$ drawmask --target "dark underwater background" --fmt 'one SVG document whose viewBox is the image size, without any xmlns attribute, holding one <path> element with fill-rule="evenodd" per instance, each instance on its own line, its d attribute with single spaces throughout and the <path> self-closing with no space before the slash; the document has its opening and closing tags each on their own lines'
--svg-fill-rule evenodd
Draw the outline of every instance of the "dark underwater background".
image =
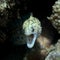
<svg viewBox="0 0 60 60">
<path fill-rule="evenodd" d="M 4 21 L 5 21 L 7 16 L 6 13 L 3 12 L 4 15 L 2 17 L 0 14 L 0 22 L 2 19 L 3 22 L 1 23 L 0 24 L 0 60 L 23 60 L 24 57 L 27 52 L 28 54 L 31 49 L 28 49 L 24 41 L 24 39 L 26 39 L 24 36 L 23 32 L 22 27 L 23 22 L 28 18 L 29 18 L 31 12 L 32 12 L 34 17 L 38 18 L 41 22 L 43 28 L 42 35 L 46 36 L 51 39 L 52 39 L 52 42 L 53 44 L 56 43 L 59 37 L 59 35 L 57 31 L 52 25 L 51 23 L 46 17 L 51 15 L 52 11 L 52 6 L 55 2 L 57 0 L 10 0 L 11 2 L 9 3 L 14 3 L 16 4 L 12 7 L 10 8 L 12 9 L 5 9 L 8 11 L 8 15 L 9 15 L 7 19 L 8 20 L 9 20 L 6 25 L 7 26 L 4 25 Z M 18 15 L 19 13 L 19 17 Z"/>
</svg>

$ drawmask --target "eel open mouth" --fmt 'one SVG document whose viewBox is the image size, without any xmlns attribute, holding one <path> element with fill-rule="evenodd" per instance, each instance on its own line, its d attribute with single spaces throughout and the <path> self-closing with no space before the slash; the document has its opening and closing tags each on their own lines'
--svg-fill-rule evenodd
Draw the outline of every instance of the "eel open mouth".
<svg viewBox="0 0 60 60">
<path fill-rule="evenodd" d="M 28 48 L 32 48 L 34 46 L 37 36 L 37 35 L 38 34 L 35 33 L 31 34 L 31 35 L 27 37 L 27 46 Z"/>
</svg>

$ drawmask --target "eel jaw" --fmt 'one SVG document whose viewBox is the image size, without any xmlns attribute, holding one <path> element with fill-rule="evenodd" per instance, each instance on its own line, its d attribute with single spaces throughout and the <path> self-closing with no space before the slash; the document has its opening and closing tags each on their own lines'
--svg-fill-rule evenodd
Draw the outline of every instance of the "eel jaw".
<svg viewBox="0 0 60 60">
<path fill-rule="evenodd" d="M 29 48 L 33 48 L 34 45 L 37 38 L 37 34 L 35 33 L 33 33 L 33 39 L 28 40 L 30 39 L 28 37 L 27 40 L 27 47 Z M 31 37 L 30 36 L 30 38 L 31 38 Z"/>
</svg>

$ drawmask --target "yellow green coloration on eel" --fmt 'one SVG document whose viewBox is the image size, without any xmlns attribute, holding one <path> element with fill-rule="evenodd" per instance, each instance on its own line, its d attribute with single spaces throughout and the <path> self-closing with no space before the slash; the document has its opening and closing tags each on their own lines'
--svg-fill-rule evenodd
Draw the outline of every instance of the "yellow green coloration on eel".
<svg viewBox="0 0 60 60">
<path fill-rule="evenodd" d="M 39 19 L 36 18 L 31 15 L 27 20 L 26 19 L 24 23 L 23 24 L 23 28 L 25 36 L 26 34 L 27 40 L 27 46 L 28 48 L 32 48 L 34 45 L 37 38 L 41 33 L 42 32 L 41 21 L 40 23 Z"/>
</svg>

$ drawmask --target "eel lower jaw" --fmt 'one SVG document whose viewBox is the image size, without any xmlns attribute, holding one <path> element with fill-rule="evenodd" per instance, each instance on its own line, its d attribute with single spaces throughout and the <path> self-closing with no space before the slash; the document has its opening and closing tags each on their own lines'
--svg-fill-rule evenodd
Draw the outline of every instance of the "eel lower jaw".
<svg viewBox="0 0 60 60">
<path fill-rule="evenodd" d="M 37 34 L 35 33 L 31 35 L 27 38 L 27 47 L 29 48 L 33 48 L 37 37 Z"/>
</svg>

